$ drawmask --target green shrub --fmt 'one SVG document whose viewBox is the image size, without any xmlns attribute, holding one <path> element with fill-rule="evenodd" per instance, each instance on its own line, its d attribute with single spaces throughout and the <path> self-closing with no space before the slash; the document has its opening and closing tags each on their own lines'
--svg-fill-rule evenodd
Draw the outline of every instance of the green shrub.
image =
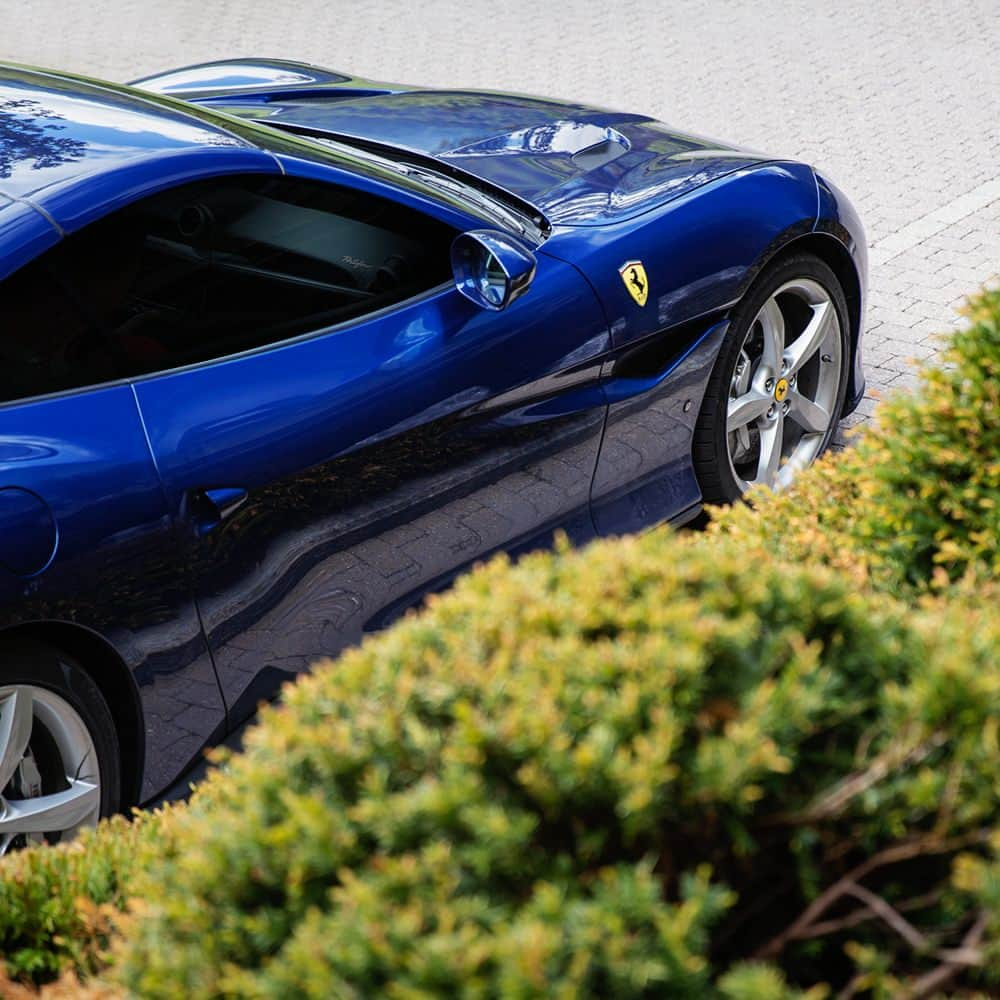
<svg viewBox="0 0 1000 1000">
<path fill-rule="evenodd" d="M 71 843 L 57 848 L 38 847 L 4 856 L 0 870 L 0 987 L 3 972 L 16 979 L 39 981 L 50 979 L 70 969 L 85 975 L 100 969 L 113 928 L 113 916 L 124 907 L 133 874 L 144 862 L 147 852 L 159 842 L 162 828 L 173 809 L 153 815 L 148 814 L 131 823 L 121 816 L 106 822 L 95 831 L 86 831 Z"/>
<path fill-rule="evenodd" d="M 992 580 L 1000 569 L 1000 288 L 972 301 L 969 310 L 970 327 L 955 334 L 944 360 L 947 367 L 932 367 L 923 372 L 922 391 L 915 395 L 899 394 L 888 400 L 880 416 L 882 431 L 868 437 L 860 458 L 867 463 L 871 484 L 863 502 L 856 537 L 859 544 L 876 548 L 888 573 L 917 585 L 933 579 L 935 572 L 952 581 L 966 573 Z"/>
<path fill-rule="evenodd" d="M 887 965 L 886 977 L 917 976 L 937 965 L 936 952 L 961 940 L 976 891 L 949 878 L 949 862 L 960 850 L 982 860 L 996 815 L 998 771 L 993 707 L 1000 701 L 1000 632 L 981 612 L 955 612 L 952 620 L 917 620 L 890 598 L 863 595 L 831 571 L 787 565 L 736 539 L 684 539 L 661 532 L 573 552 L 529 557 L 512 569 L 501 559 L 465 579 L 428 609 L 288 689 L 282 707 L 266 711 L 245 752 L 208 780 L 137 888 L 142 899 L 115 969 L 127 988 L 143 996 L 710 996 L 720 967 L 764 949 L 799 983 L 849 976 L 874 954 Z M 903 908 L 928 946 L 907 951 L 877 917 L 807 941 L 778 939 L 817 894 L 853 872 L 860 888 Z M 781 984 L 777 973 L 753 965 L 733 971 L 717 988 L 737 998 L 758 981 Z M 826 920 L 866 905 L 845 894 L 820 915 Z M 774 997 L 794 994 L 773 984 Z"/>
</svg>

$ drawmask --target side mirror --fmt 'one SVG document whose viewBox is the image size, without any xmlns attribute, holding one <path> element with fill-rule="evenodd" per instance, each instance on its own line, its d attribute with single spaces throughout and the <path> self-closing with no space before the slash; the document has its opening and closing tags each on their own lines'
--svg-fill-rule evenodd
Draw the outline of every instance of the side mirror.
<svg viewBox="0 0 1000 1000">
<path fill-rule="evenodd" d="M 512 236 L 496 230 L 477 230 L 459 234 L 451 245 L 451 261 L 456 287 L 460 293 L 482 308 L 493 311 L 502 310 L 527 291 L 535 274 L 536 260 L 530 249 Z"/>
</svg>

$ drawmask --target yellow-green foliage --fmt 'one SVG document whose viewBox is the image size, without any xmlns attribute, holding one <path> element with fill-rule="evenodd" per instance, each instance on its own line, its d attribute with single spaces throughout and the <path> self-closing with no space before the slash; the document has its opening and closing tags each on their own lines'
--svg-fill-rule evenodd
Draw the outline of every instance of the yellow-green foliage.
<svg viewBox="0 0 1000 1000">
<path fill-rule="evenodd" d="M 153 997 L 483 997 L 669 996 L 743 1000 L 818 1000 L 844 989 L 886 998 L 939 981 L 941 988 L 994 993 L 1000 983 L 1000 831 L 1000 618 L 984 591 L 995 593 L 1000 417 L 997 412 L 1000 296 L 982 298 L 943 372 L 929 375 L 918 395 L 885 405 L 879 430 L 808 475 L 788 494 L 719 514 L 709 532 L 679 536 L 666 531 L 482 568 L 415 615 L 287 689 L 282 707 L 265 710 L 242 755 L 226 759 L 187 806 L 130 827 L 118 821 L 76 847 L 23 853 L 0 864 L 0 946 L 14 975 L 41 980 L 68 968 L 88 973 L 104 961 L 107 988 Z M 118 905 L 132 899 L 109 956 L 107 915 L 92 903 Z"/>
<path fill-rule="evenodd" d="M 947 860 L 960 846 L 979 856 L 996 813 L 998 782 L 993 705 L 1000 703 L 1000 633 L 982 612 L 956 613 L 952 621 L 913 619 L 890 598 L 863 595 L 833 572 L 770 560 L 734 539 L 683 539 L 661 532 L 572 552 L 491 563 L 414 617 L 287 690 L 283 706 L 267 711 L 244 752 L 211 778 L 175 826 L 172 844 L 137 882 L 142 900 L 115 974 L 142 996 L 694 996 L 712 995 L 715 958 L 747 957 L 795 917 L 817 890 L 898 843 L 917 843 L 918 866 L 889 869 L 900 884 L 883 889 L 892 901 L 934 892 L 936 904 L 909 917 L 943 947 L 955 933 L 951 918 L 972 905 L 973 889 L 949 880 Z M 842 964 L 845 939 L 876 948 L 892 938 L 876 920 L 785 958 L 800 980 Z M 727 976 L 724 995 L 738 997 L 757 981 L 781 982 L 777 973 L 752 966 Z M 915 973 L 934 961 L 911 955 L 899 968 Z"/>
<path fill-rule="evenodd" d="M 143 864 L 150 848 L 157 851 L 163 828 L 173 810 L 168 809 L 155 815 L 148 814 L 132 823 L 119 816 L 57 849 L 37 847 L 4 856 L 0 870 L 0 996 L 3 992 L 3 972 L 20 979 L 46 980 L 71 968 L 85 975 L 101 967 L 112 930 L 112 916 L 124 905 L 135 870 Z"/>
<path fill-rule="evenodd" d="M 938 568 L 952 581 L 968 571 L 980 578 L 993 579 L 1000 568 L 1000 292 L 999 288 L 972 302 L 969 309 L 970 327 L 956 334 L 944 359 L 946 366 L 925 371 L 922 391 L 915 396 L 897 395 L 888 401 L 880 418 L 883 432 L 870 436 L 858 457 L 868 468 L 870 485 L 862 494 L 863 516 L 858 520 L 857 542 L 878 551 L 880 563 L 891 573 L 918 585 L 930 580 Z"/>
</svg>

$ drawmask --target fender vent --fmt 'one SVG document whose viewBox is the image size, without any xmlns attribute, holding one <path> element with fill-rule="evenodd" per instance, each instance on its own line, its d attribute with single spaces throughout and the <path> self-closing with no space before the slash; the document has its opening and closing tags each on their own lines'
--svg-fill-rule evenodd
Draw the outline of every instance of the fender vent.
<svg viewBox="0 0 1000 1000">
<path fill-rule="evenodd" d="M 670 369 L 689 352 L 706 331 L 718 321 L 720 315 L 706 316 L 662 330 L 648 337 L 631 347 L 616 360 L 611 376 L 618 379 L 642 379 L 658 377 Z"/>
</svg>

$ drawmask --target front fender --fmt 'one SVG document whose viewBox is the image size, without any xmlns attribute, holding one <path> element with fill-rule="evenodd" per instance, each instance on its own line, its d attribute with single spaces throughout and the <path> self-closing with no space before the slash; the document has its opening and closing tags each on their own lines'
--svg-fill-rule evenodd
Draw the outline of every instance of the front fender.
<svg viewBox="0 0 1000 1000">
<path fill-rule="evenodd" d="M 843 414 L 851 413 L 858 405 L 864 393 L 866 381 L 863 366 L 862 337 L 865 326 L 865 314 L 867 302 L 868 267 L 868 245 L 863 225 L 854 207 L 844 193 L 829 179 L 817 172 L 818 212 L 815 232 L 833 238 L 848 252 L 856 281 L 856 288 L 844 290 L 854 294 L 854 299 L 848 298 L 851 311 L 853 362 Z"/>
<path fill-rule="evenodd" d="M 725 310 L 738 301 L 765 262 L 789 242 L 813 231 L 817 218 L 817 187 L 810 167 L 795 163 L 771 163 L 748 167 L 639 216 L 611 225 L 595 228 L 557 229 L 539 252 L 573 263 L 589 279 L 604 307 L 616 349 L 696 318 Z M 650 284 L 644 306 L 634 301 L 618 271 L 625 262 L 642 260 Z"/>
</svg>

